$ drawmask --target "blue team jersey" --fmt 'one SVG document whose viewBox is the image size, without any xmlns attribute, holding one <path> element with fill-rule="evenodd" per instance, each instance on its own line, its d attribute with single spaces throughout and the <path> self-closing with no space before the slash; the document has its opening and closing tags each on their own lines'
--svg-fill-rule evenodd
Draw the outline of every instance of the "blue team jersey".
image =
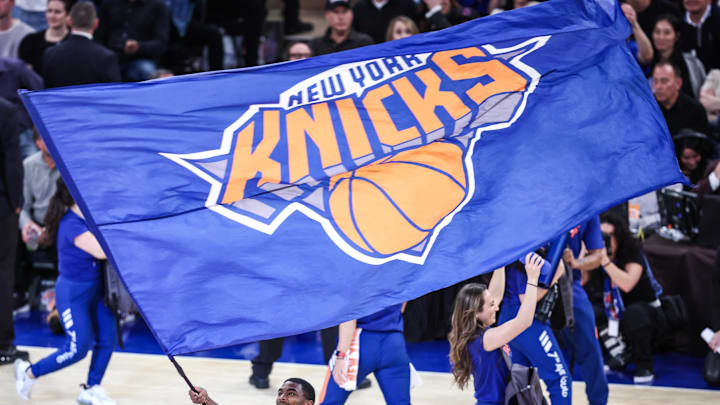
<svg viewBox="0 0 720 405">
<path fill-rule="evenodd" d="M 359 319 L 357 321 L 357 327 L 367 331 L 384 332 L 403 332 L 402 304 L 397 304 L 384 309 L 373 314 Z"/>
<path fill-rule="evenodd" d="M 519 294 L 525 294 L 525 292 L 527 281 L 527 276 L 523 267 L 520 267 L 519 261 L 506 266 L 505 273 L 506 276 L 505 291 L 503 299 L 503 305 L 518 306 L 521 304 L 519 298 Z"/>
<path fill-rule="evenodd" d="M 81 282 L 96 281 L 100 279 L 101 275 L 99 261 L 91 255 L 75 246 L 74 242 L 75 238 L 88 230 L 87 226 L 83 218 L 82 218 L 69 209 L 60 221 L 58 230 L 57 239 L 58 263 L 59 274 L 65 278 L 74 281 Z"/>
<path fill-rule="evenodd" d="M 509 376 L 509 371 L 502 355 L 501 348 L 487 352 L 483 346 L 483 336 L 482 334 L 470 343 L 468 347 L 473 366 L 472 371 L 474 386 L 474 396 L 478 402 L 503 404 L 505 397 L 505 390 Z"/>
<path fill-rule="evenodd" d="M 584 242 L 588 251 L 596 249 L 600 249 L 604 248 L 604 243 L 600 226 L 600 219 L 598 215 L 581 224 L 571 230 L 568 241 L 568 245 L 576 259 L 578 257 L 582 248 L 582 242 Z M 573 281 L 579 288 L 581 279 L 581 271 L 573 269 Z"/>
</svg>

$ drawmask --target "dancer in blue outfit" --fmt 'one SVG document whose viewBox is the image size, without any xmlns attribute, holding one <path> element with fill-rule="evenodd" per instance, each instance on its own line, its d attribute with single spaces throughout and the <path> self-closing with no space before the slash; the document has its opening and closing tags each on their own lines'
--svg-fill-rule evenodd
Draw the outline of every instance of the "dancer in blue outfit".
<svg viewBox="0 0 720 405">
<path fill-rule="evenodd" d="M 327 383 L 324 397 L 318 401 L 322 404 L 344 404 L 351 392 L 338 387 L 347 380 L 345 362 L 356 328 L 361 328 L 358 372 L 356 381 L 363 381 L 370 373 L 374 374 L 387 404 L 392 405 L 410 405 L 410 363 L 405 344 L 402 311 L 404 304 L 397 304 L 366 317 L 346 322 L 340 325 L 335 365 L 332 371 L 332 376 Z"/>
<path fill-rule="evenodd" d="M 499 304 L 502 300 L 505 287 L 505 268 L 494 271 L 488 288 L 481 284 L 472 283 L 463 287 L 456 297 L 452 320 L 452 329 L 449 335 L 452 370 L 455 381 L 461 389 L 465 388 L 472 374 L 474 385 L 474 394 L 477 405 L 493 404 L 500 405 L 505 404 L 505 390 L 509 377 L 509 371 L 502 355 L 502 347 L 530 326 L 533 320 L 537 299 L 537 287 L 538 279 L 544 260 L 534 253 L 526 255 L 527 288 L 525 298 L 518 311 L 516 317 L 496 327 L 492 327 L 495 323 Z"/>
<path fill-rule="evenodd" d="M 564 341 L 566 345 L 564 352 L 566 360 L 573 360 L 579 366 L 581 374 L 586 384 L 586 394 L 590 405 L 603 405 L 607 404 L 609 393 L 608 382 L 605 374 L 601 347 L 596 335 L 594 310 L 586 292 L 581 285 L 582 271 L 594 270 L 600 267 L 604 245 L 599 216 L 595 216 L 571 230 L 567 248 L 563 254 L 564 259 L 572 269 L 573 279 L 573 301 L 574 327 L 572 331 L 566 328 L 562 332 Z M 588 253 L 580 258 L 583 242 Z"/>
<path fill-rule="evenodd" d="M 117 333 L 114 317 L 104 303 L 102 277 L 100 260 L 105 259 L 105 255 L 95 236 L 89 231 L 82 214 L 63 181 L 60 177 L 57 182 L 57 191 L 51 199 L 45 219 L 46 228 L 42 239 L 46 245 L 57 241 L 59 276 L 56 283 L 56 303 L 66 334 L 65 346 L 34 364 L 21 360 L 15 361 L 16 388 L 19 396 L 28 400 L 31 395 L 31 390 L 37 378 L 66 367 L 84 358 L 89 350 L 93 351 L 87 382 L 82 388 L 77 400 L 80 404 L 91 405 L 115 405 L 116 402 L 109 398 L 100 385 L 115 346 Z"/>
<path fill-rule="evenodd" d="M 572 401 L 572 379 L 569 369 L 549 324 L 533 319 L 532 325 L 508 343 L 510 345 L 512 361 L 523 365 L 537 367 L 539 376 L 546 384 L 552 405 L 570 405 Z M 536 297 L 531 297 L 527 290 L 528 282 L 528 277 L 522 268 L 522 264 L 518 261 L 506 267 L 506 287 L 498 323 L 501 325 L 515 318 L 526 299 L 541 300 L 548 291 L 541 288 Z M 561 261 L 557 268 L 551 283 L 555 283 L 564 272 L 564 267 Z"/>
</svg>

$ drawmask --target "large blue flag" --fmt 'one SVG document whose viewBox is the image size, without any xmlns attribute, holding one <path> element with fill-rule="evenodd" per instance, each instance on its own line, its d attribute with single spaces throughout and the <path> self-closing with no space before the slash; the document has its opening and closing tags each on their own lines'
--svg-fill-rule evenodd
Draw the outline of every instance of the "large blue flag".
<svg viewBox="0 0 720 405">
<path fill-rule="evenodd" d="M 172 355 L 314 330 L 359 317 L 504 265 L 610 206 L 668 184 L 685 181 L 678 168 L 668 131 L 644 76 L 625 44 L 631 28 L 613 1 L 557 0 L 471 22 L 445 30 L 332 55 L 250 69 L 211 73 L 139 83 L 97 85 L 23 93 L 23 98 L 72 192 L 164 350 Z"/>
</svg>

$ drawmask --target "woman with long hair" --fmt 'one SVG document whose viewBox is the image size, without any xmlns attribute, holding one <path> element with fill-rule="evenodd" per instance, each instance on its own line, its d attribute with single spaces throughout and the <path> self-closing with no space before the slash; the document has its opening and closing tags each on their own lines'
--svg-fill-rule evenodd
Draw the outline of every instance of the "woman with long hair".
<svg viewBox="0 0 720 405">
<path fill-rule="evenodd" d="M 655 23 L 651 38 L 654 50 L 653 57 L 648 70 L 650 75 L 658 62 L 669 62 L 679 67 L 681 71 L 682 85 L 682 92 L 693 98 L 698 98 L 700 89 L 705 80 L 706 73 L 701 61 L 692 53 L 683 53 L 680 48 L 680 35 L 681 23 L 679 19 L 673 15 L 669 14 L 665 14 L 658 17 Z"/>
<path fill-rule="evenodd" d="M 516 317 L 496 327 L 492 327 L 496 321 L 496 314 L 503 297 L 505 286 L 505 267 L 494 271 L 489 287 L 481 284 L 471 283 L 463 287 L 457 295 L 451 320 L 452 328 L 449 336 L 452 371 L 456 384 L 464 390 L 472 374 L 474 384 L 476 404 L 504 404 L 505 388 L 510 374 L 502 355 L 501 348 L 529 327 L 533 320 L 537 299 L 537 288 L 540 271 L 545 260 L 533 252 L 525 257 L 525 266 L 527 277 L 527 285 L 524 298 Z"/>
<path fill-rule="evenodd" d="M 417 26 L 413 20 L 406 16 L 401 15 L 394 18 L 389 22 L 386 34 L 386 41 L 390 41 L 405 38 L 417 34 L 419 31 Z"/>
<path fill-rule="evenodd" d="M 62 179 L 58 177 L 56 192 L 51 199 L 44 221 L 46 227 L 41 238 L 41 244 L 48 245 L 55 243 L 57 247 L 59 276 L 55 285 L 56 303 L 66 334 L 65 346 L 34 364 L 21 360 L 15 362 L 16 389 L 19 396 L 26 400 L 30 398 L 32 388 L 37 378 L 66 367 L 84 358 L 89 350 L 93 351 L 87 383 L 83 385 L 77 403 L 89 405 L 113 405 L 117 402 L 109 398 L 100 385 L 115 346 L 117 334 L 115 320 L 112 313 L 105 305 L 103 297 L 103 287 L 100 260 L 107 258 L 94 235 L 89 231 L 83 215 Z"/>
<path fill-rule="evenodd" d="M 676 156 L 683 174 L 688 177 L 692 184 L 696 184 L 704 177 L 708 165 L 713 156 L 714 150 L 714 144 L 704 134 L 698 133 L 688 129 L 682 129 L 673 140 L 675 145 Z M 688 190 L 693 190 L 689 187 L 683 187 Z"/>
</svg>

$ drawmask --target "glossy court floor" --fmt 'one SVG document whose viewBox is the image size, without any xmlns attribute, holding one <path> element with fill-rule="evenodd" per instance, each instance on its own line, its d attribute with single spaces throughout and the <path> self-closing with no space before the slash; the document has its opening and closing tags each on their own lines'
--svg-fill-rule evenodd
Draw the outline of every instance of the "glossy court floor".
<svg viewBox="0 0 720 405">
<path fill-rule="evenodd" d="M 257 344 L 248 344 L 178 357 L 188 376 L 197 385 L 205 386 L 221 404 L 274 404 L 275 388 L 286 378 L 297 376 L 306 378 L 319 389 L 324 379 L 326 368 L 321 365 L 322 353 L 318 333 L 309 333 L 286 339 L 283 355 L 271 374 L 271 390 L 258 390 L 248 384 L 250 369 L 249 361 L 257 352 Z M 189 404 L 186 386 L 162 352 L 143 322 L 137 320 L 122 326 L 125 349 L 118 349 L 111 362 L 103 384 L 108 393 L 121 404 Z M 610 404 L 642 405 L 663 403 L 680 404 L 720 404 L 720 391 L 709 388 L 701 377 L 703 359 L 673 354 L 655 355 L 655 369 L 657 378 L 653 387 L 631 385 L 631 370 L 626 374 L 610 374 Z M 444 340 L 407 345 L 411 360 L 421 374 L 425 384 L 412 392 L 412 404 L 473 404 L 472 391 L 461 391 L 452 385 L 447 357 L 448 345 Z M 85 380 L 90 356 L 81 363 L 40 379 L 34 388 L 32 404 L 74 404 L 79 384 Z M 32 360 L 38 360 L 63 344 L 64 337 L 52 335 L 42 320 L 42 313 L 29 312 L 16 315 L 17 343 L 30 350 Z M 0 369 L 0 405 L 29 403 L 17 398 L 14 393 L 12 367 L 3 365 Z M 383 404 L 381 393 L 375 382 L 371 389 L 352 394 L 347 404 Z M 573 403 L 586 404 L 583 384 L 577 371 L 573 388 Z"/>
</svg>

